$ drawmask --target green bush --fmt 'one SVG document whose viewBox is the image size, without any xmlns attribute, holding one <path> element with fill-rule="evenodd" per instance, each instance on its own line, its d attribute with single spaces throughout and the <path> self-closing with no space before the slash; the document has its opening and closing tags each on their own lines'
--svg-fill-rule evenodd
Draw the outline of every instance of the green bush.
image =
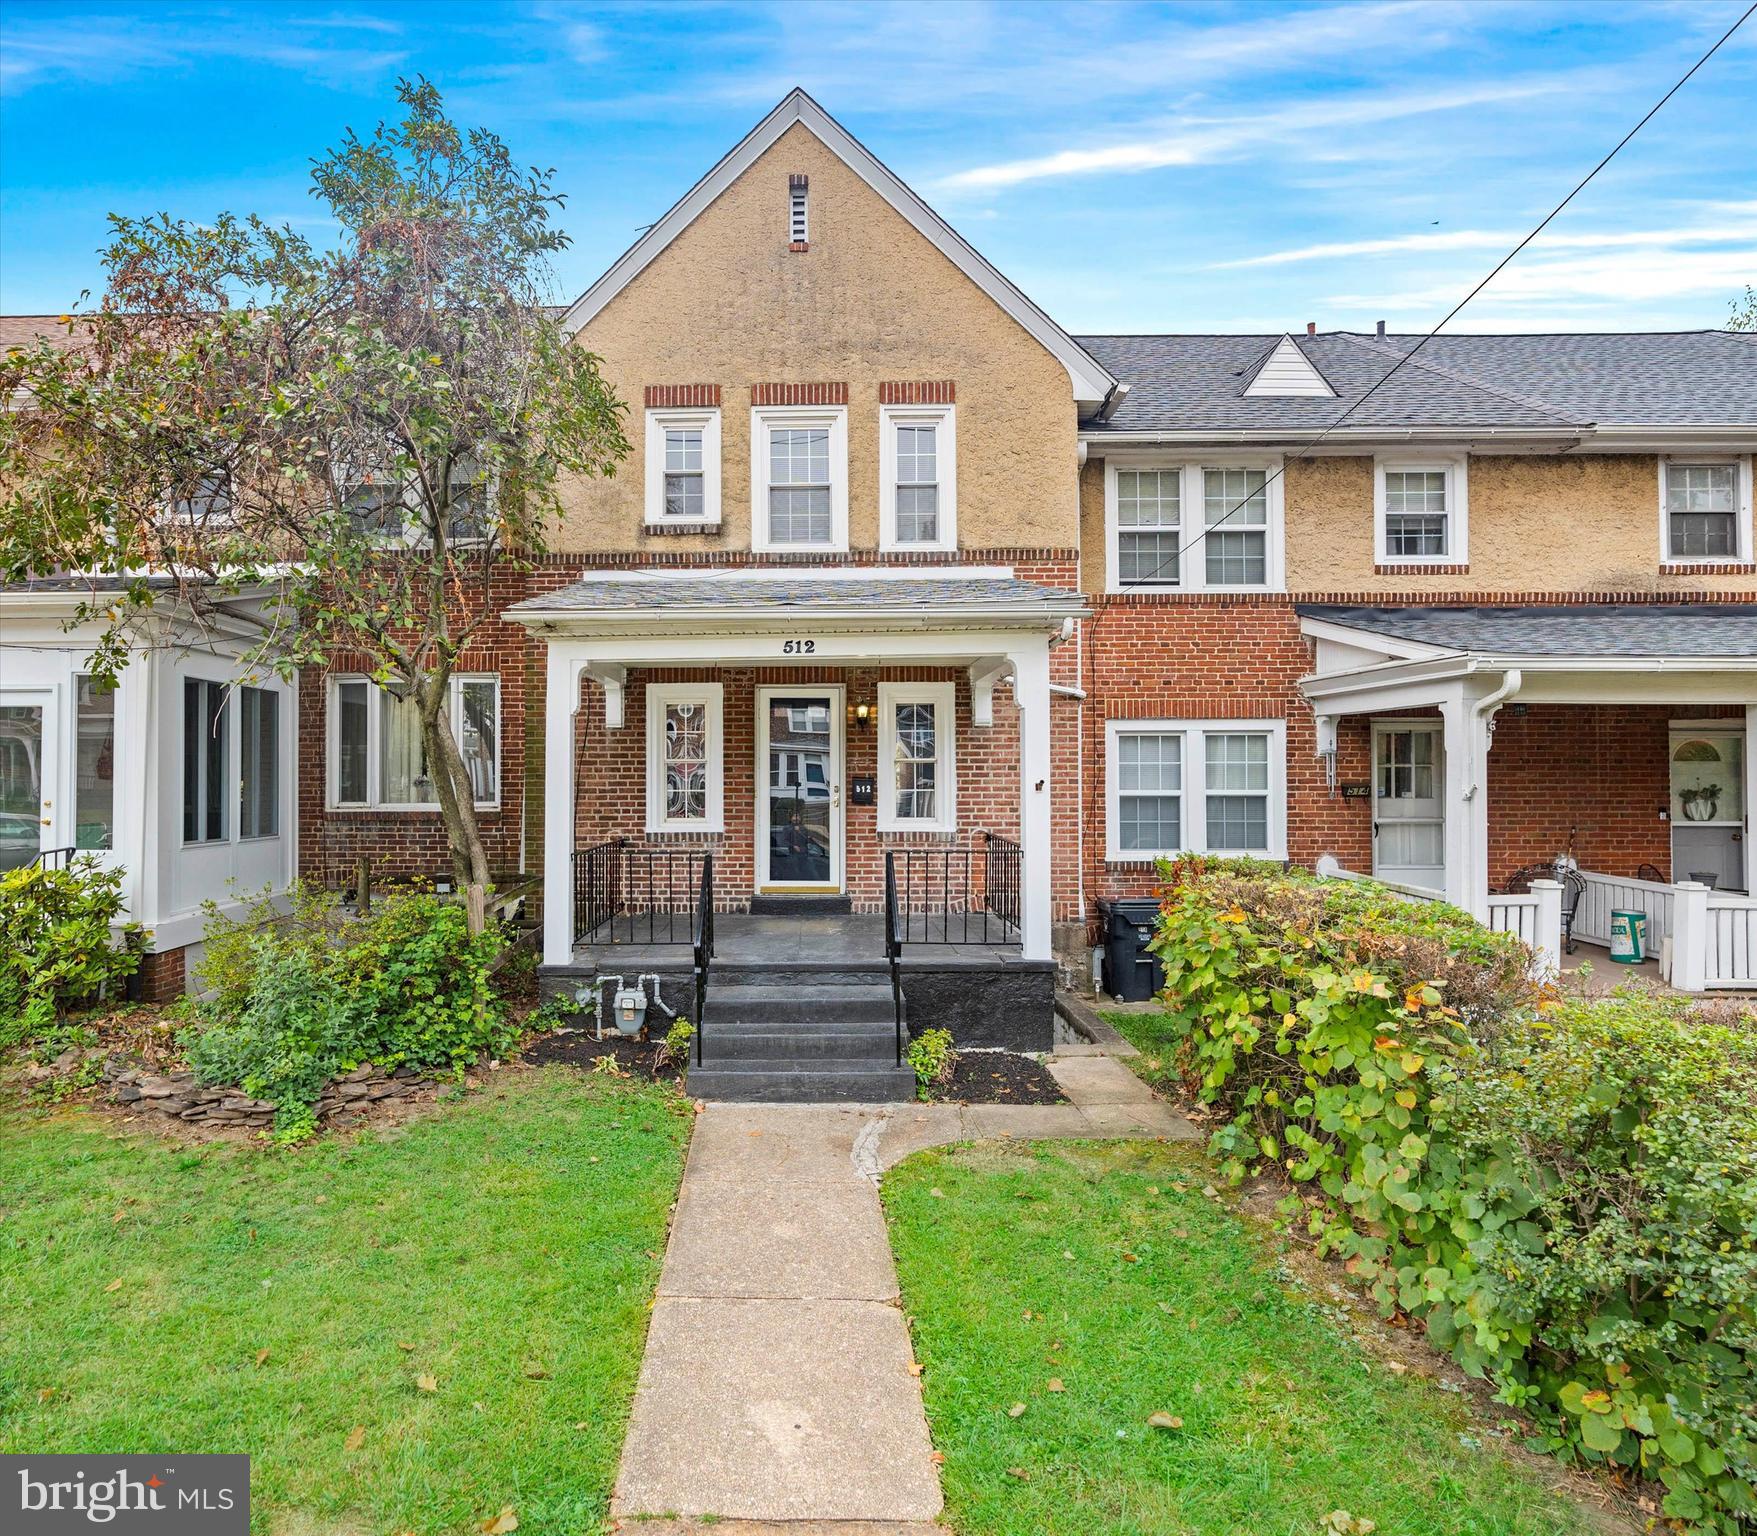
<svg viewBox="0 0 1757 1536">
<path fill-rule="evenodd" d="M 1753 1296 L 1757 1296 L 1757 1050 L 1750 1033 L 1701 1020 L 1677 1002 L 1651 998 L 1565 1004 L 1527 981 L 1525 951 L 1448 906 L 1405 902 L 1372 882 L 1328 882 L 1251 867 L 1188 864 L 1166 868 L 1169 889 L 1155 946 L 1165 963 L 1178 1069 L 1199 1095 L 1228 1113 L 1212 1144 L 1234 1180 L 1274 1163 L 1300 1190 L 1289 1209 L 1374 1292 L 1383 1308 L 1424 1318 L 1434 1341 L 1540 1423 L 1547 1447 L 1638 1469 L 1666 1483 L 1665 1513 L 1722 1532 L 1757 1509 Z"/>
<path fill-rule="evenodd" d="M 906 1050 L 905 1059 L 915 1073 L 919 1094 L 924 1097 L 931 1086 L 948 1084 L 953 1077 L 958 1057 L 951 1032 L 944 1029 L 928 1029 L 913 1037 Z"/>
<path fill-rule="evenodd" d="M 196 1008 L 197 1024 L 182 1034 L 194 1070 L 205 1083 L 238 1083 L 247 1093 L 277 1105 L 277 1132 L 292 1140 L 313 1129 L 313 1109 L 327 1081 L 362 1064 L 459 1073 L 480 1055 L 504 1052 L 513 1036 L 490 985 L 490 971 L 501 941 L 493 931 L 471 936 L 463 908 L 429 893 L 397 891 L 380 898 L 366 917 L 349 917 L 332 896 L 298 887 L 285 915 L 262 903 L 236 923 L 211 912 L 205 954 L 197 974 L 210 993 Z"/>
<path fill-rule="evenodd" d="M 63 870 L 31 865 L 0 874 L 0 1049 L 8 1049 L 53 1027 L 69 1007 L 90 1003 L 105 993 L 113 993 L 140 965 L 140 925 L 122 921 L 121 872 L 100 867 L 94 857 L 80 856 Z"/>
</svg>

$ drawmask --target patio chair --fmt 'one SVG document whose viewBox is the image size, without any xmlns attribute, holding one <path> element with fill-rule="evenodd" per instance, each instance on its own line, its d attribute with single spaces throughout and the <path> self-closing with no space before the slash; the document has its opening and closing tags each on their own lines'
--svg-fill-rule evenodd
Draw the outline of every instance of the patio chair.
<svg viewBox="0 0 1757 1536">
<path fill-rule="evenodd" d="M 1585 880 L 1577 869 L 1570 868 L 1561 874 L 1560 879 L 1563 888 L 1562 896 L 1561 922 L 1564 954 L 1574 954 L 1574 922 L 1579 903 L 1586 890 Z"/>
<path fill-rule="evenodd" d="M 1538 879 L 1555 879 L 1554 865 L 1549 863 L 1520 866 L 1508 878 L 1502 887 L 1501 894 L 1513 895 L 1529 893 L 1532 880 Z"/>
</svg>

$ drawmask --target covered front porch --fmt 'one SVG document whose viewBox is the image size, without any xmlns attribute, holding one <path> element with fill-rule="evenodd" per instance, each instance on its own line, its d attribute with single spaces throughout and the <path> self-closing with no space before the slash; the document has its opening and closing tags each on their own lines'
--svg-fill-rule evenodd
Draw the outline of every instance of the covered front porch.
<svg viewBox="0 0 1757 1536">
<path fill-rule="evenodd" d="M 1380 608 L 1302 605 L 1299 612 L 1317 664 L 1300 685 L 1316 716 L 1318 750 L 1343 813 L 1326 819 L 1330 868 L 1374 876 L 1418 896 L 1443 898 L 1526 940 L 1548 970 L 1568 963 L 1581 945 L 1607 949 L 1626 912 L 1645 918 L 1645 949 L 1674 987 L 1690 991 L 1757 986 L 1757 908 L 1746 863 L 1747 810 L 1757 785 L 1747 743 L 1757 711 L 1757 612 L 1720 605 Z"/>
</svg>

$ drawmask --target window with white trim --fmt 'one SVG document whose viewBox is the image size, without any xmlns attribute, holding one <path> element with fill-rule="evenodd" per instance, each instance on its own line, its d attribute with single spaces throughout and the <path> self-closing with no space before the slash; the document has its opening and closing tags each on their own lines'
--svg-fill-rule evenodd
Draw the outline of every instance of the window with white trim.
<svg viewBox="0 0 1757 1536">
<path fill-rule="evenodd" d="M 413 810 L 437 808 L 438 798 L 421 732 L 418 707 L 412 695 L 392 692 L 363 677 L 339 675 L 329 679 L 327 721 L 328 797 L 331 808 Z M 499 679 L 493 675 L 452 677 L 449 703 L 452 732 L 472 784 L 474 802 L 479 809 L 493 809 L 498 803 L 499 721 Z"/>
<path fill-rule="evenodd" d="M 881 832 L 952 831 L 956 829 L 955 687 L 949 683 L 881 683 L 879 689 L 879 749 L 878 828 Z"/>
<path fill-rule="evenodd" d="M 1143 462 L 1107 460 L 1105 476 L 1107 590 L 1116 593 L 1139 589 L 1246 591 L 1279 591 L 1283 584 L 1283 495 L 1278 459 L 1258 458 L 1242 461 Z"/>
<path fill-rule="evenodd" d="M 645 520 L 650 525 L 690 525 L 717 526 L 721 519 L 721 417 L 718 408 L 655 410 L 645 412 L 646 452 Z"/>
<path fill-rule="evenodd" d="M 716 833 L 724 830 L 723 797 L 723 686 L 717 683 L 654 684 L 646 688 L 647 734 L 647 831 L 651 833 L 679 832 Z"/>
<path fill-rule="evenodd" d="M 230 804 L 230 719 L 226 683 L 187 677 L 184 682 L 183 717 L 184 755 L 183 796 L 183 841 L 187 844 L 228 841 L 230 836 L 228 809 Z"/>
<path fill-rule="evenodd" d="M 1375 459 L 1375 562 L 1401 564 L 1467 564 L 1467 459 L 1463 457 L 1419 460 L 1384 458 Z"/>
<path fill-rule="evenodd" d="M 755 407 L 752 414 L 752 493 L 753 547 L 759 550 L 845 550 L 847 546 L 847 460 L 846 407 Z"/>
<path fill-rule="evenodd" d="M 1752 559 L 1751 459 L 1747 458 L 1665 458 L 1661 461 L 1662 533 L 1663 558 L 1669 562 L 1743 562 Z"/>
<path fill-rule="evenodd" d="M 278 836 L 280 828 L 280 769 L 279 694 L 275 691 L 242 685 L 239 689 L 240 730 L 240 808 L 239 835 L 241 839 Z"/>
<path fill-rule="evenodd" d="M 1107 858 L 1114 862 L 1145 862 L 1187 851 L 1286 857 L 1285 724 L 1281 721 L 1121 721 L 1108 722 L 1106 744 Z"/>
<path fill-rule="evenodd" d="M 882 514 L 881 547 L 887 549 L 956 549 L 956 459 L 955 406 L 881 406 L 880 451 Z"/>
</svg>

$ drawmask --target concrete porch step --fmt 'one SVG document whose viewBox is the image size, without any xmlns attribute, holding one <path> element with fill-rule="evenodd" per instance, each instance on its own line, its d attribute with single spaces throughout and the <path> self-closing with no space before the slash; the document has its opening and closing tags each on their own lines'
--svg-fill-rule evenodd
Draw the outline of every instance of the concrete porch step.
<svg viewBox="0 0 1757 1536">
<path fill-rule="evenodd" d="M 894 998 L 888 981 L 849 982 L 840 980 L 825 982 L 802 978 L 767 984 L 740 981 L 722 985 L 715 976 L 708 988 L 708 1021 L 777 1023 L 791 1021 L 819 1023 L 844 1022 L 892 1023 L 895 1016 Z"/>
<path fill-rule="evenodd" d="M 886 1062 L 802 1064 L 796 1057 L 753 1058 L 733 1063 L 692 1065 L 688 1073 L 688 1090 L 692 1097 L 719 1101 L 809 1103 L 851 1102 L 862 1103 L 912 1101 L 917 1088 L 912 1070 Z"/>
<path fill-rule="evenodd" d="M 710 1066 L 753 1060 L 795 1060 L 813 1066 L 877 1063 L 895 1065 L 896 1036 L 894 1023 L 833 1025 L 828 1027 L 717 1023 L 711 1013 L 701 1039 L 703 1063 Z"/>
<path fill-rule="evenodd" d="M 851 898 L 845 895 L 801 894 L 758 894 L 751 896 L 749 910 L 751 916 L 843 916 L 852 914 Z"/>
</svg>

